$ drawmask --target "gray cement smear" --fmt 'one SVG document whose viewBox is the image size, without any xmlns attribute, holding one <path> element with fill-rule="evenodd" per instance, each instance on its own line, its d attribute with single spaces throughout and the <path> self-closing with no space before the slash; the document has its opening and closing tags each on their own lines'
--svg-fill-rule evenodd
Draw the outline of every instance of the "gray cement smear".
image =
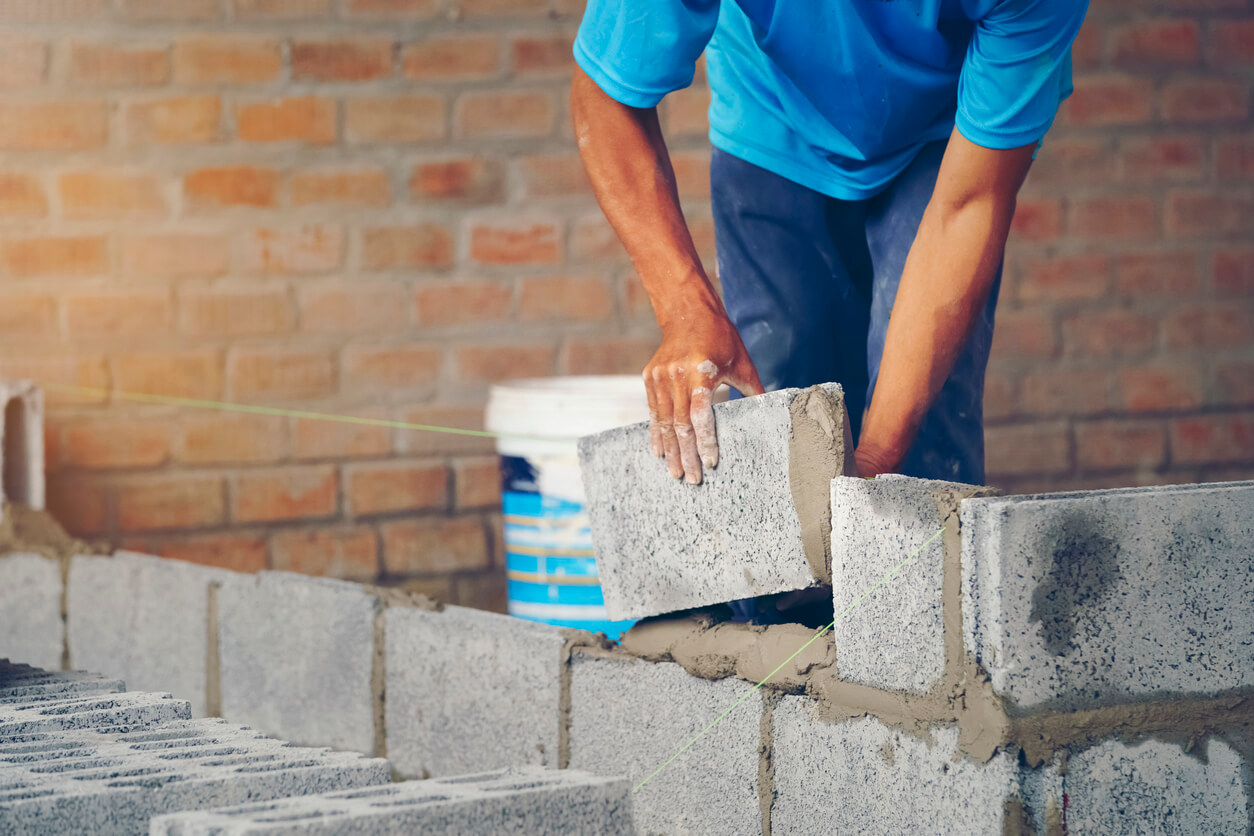
<svg viewBox="0 0 1254 836">
<path fill-rule="evenodd" d="M 229 836 L 246 833 L 301 834 L 307 836 L 405 836 L 409 834 L 482 834 L 486 836 L 568 834 L 602 834 L 624 836 L 632 833 L 631 800 L 627 782 L 622 778 L 600 777 L 573 770 L 553 771 L 532 767 L 424 781 L 410 781 L 377 788 L 320 794 L 209 811 L 162 816 L 152 821 L 151 836 Z"/>
<path fill-rule="evenodd" d="M 637 424 L 580 439 L 580 455 L 591 525 L 607 610 L 611 618 L 637 618 L 759 595 L 808 588 L 826 577 L 828 517 L 827 483 L 845 470 L 852 453 L 847 441 L 840 387 L 830 384 L 802 392 L 793 388 L 715 406 L 720 448 L 720 466 L 707 472 L 701 486 L 675 480 L 649 450 L 647 424 Z M 794 496 L 807 498 L 800 506 L 795 505 Z"/>
<path fill-rule="evenodd" d="M 59 562 L 37 554 L 25 553 L 0 555 L 0 656 L 48 669 L 61 668 L 64 641 L 64 624 L 62 620 L 62 570 Z"/>
<path fill-rule="evenodd" d="M 1254 685 L 1254 483 L 1208 485 L 972 500 L 963 503 L 963 631 L 966 648 L 989 673 L 995 690 L 1009 699 L 1011 710 L 1087 708 L 1142 698 L 1218 694 Z"/>
</svg>

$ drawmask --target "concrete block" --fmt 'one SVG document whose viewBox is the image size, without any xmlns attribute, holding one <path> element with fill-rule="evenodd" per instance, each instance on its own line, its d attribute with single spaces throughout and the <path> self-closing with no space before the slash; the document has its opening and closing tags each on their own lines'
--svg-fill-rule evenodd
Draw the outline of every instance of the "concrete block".
<svg viewBox="0 0 1254 836">
<path fill-rule="evenodd" d="M 15 664 L 6 659 L 0 659 L 0 704 L 11 705 L 29 705 L 39 702 L 50 702 L 72 697 L 125 692 L 125 684 L 119 679 L 107 679 L 99 675 L 77 671 L 63 672 L 50 672 L 22 664 Z"/>
<path fill-rule="evenodd" d="M 624 779 L 599 777 L 576 771 L 549 771 L 534 767 L 436 780 L 403 782 L 377 788 L 321 794 L 210 811 L 160 816 L 151 821 L 151 836 L 225 836 L 248 833 L 273 833 L 334 836 L 345 834 L 397 835 L 417 833 L 532 834 L 609 834 L 624 836 L 632 832 L 629 789 Z"/>
<path fill-rule="evenodd" d="M 699 740 L 631 796 L 636 833 L 761 834 L 763 823 L 758 795 L 763 703 L 762 691 L 739 679 L 712 681 L 695 678 L 674 663 L 654 663 L 622 657 L 608 658 L 575 650 L 571 674 L 570 767 L 604 775 L 626 774 L 633 788 L 645 780 L 721 714 L 748 694 L 747 698 Z"/>
<path fill-rule="evenodd" d="M 449 606 L 441 612 L 396 607 L 385 613 L 386 728 L 388 757 L 401 775 L 416 777 L 453 775 L 511 766 L 534 765 L 556 767 L 558 759 L 562 657 L 566 639 L 559 628 L 477 610 Z"/>
<path fill-rule="evenodd" d="M 0 656 L 46 669 L 61 669 L 64 640 L 64 623 L 61 616 L 62 600 L 62 572 L 59 562 L 34 554 L 16 553 L 0 557 Z"/>
<path fill-rule="evenodd" d="M 68 577 L 67 637 L 71 664 L 78 668 L 98 671 L 124 679 L 131 690 L 168 691 L 191 703 L 194 716 L 206 716 L 209 585 L 226 581 L 234 573 L 184 562 L 120 551 L 112 556 L 76 556 L 71 559 Z"/>
<path fill-rule="evenodd" d="M 1130 746 L 1118 741 L 1107 741 L 1070 757 L 1066 782 L 1069 804 L 1066 820 L 1069 833 L 1097 833 L 1212 834 L 1216 836 L 1245 836 L 1254 822 L 1247 785 L 1242 780 L 1242 757 L 1225 742 L 1212 738 L 1203 752 L 1185 753 L 1180 746 L 1152 740 Z"/>
<path fill-rule="evenodd" d="M 148 727 L 190 718 L 190 707 L 187 701 L 175 699 L 168 694 L 141 693 L 67 695 L 61 700 L 44 700 L 33 698 L 27 701 L 0 705 L 0 737 L 50 732 L 60 730 L 86 730 L 117 727 Z"/>
<path fill-rule="evenodd" d="M 372 674 L 376 616 L 382 612 L 381 601 L 368 588 L 354 583 L 266 571 L 256 576 L 235 576 L 226 581 L 219 592 L 219 640 L 222 716 L 304 745 L 321 745 L 367 753 L 374 752 L 375 738 Z"/>
<path fill-rule="evenodd" d="M 42 510 L 45 503 L 44 436 L 43 432 L 44 400 L 42 391 L 31 381 L 0 380 L 0 499 Z"/>
<path fill-rule="evenodd" d="M 994 690 L 1007 697 L 1011 711 L 1045 708 L 1068 710 L 1158 695 L 1207 694 L 1254 685 L 1254 546 L 1254 483 L 1246 482 L 966 500 L 962 507 L 963 632 L 966 649 L 989 673 Z"/>
<path fill-rule="evenodd" d="M 958 508 L 962 499 L 991 489 L 957 483 L 892 475 L 869 480 L 855 477 L 837 477 L 831 484 L 832 526 L 832 578 L 834 609 L 838 619 L 832 631 L 838 648 L 837 671 L 841 679 L 875 687 L 923 693 L 929 691 L 942 677 L 945 665 L 945 641 L 943 591 L 945 550 L 948 545 L 957 584 Z M 953 632 L 958 633 L 957 586 L 953 591 Z M 866 594 L 899 566 L 900 570 L 871 594 Z M 935 536 L 946 525 L 948 535 Z M 904 567 L 900 565 L 918 552 Z"/>
<path fill-rule="evenodd" d="M 609 618 L 630 619 L 772 593 L 808 588 L 828 579 L 830 521 L 829 480 L 852 469 L 852 445 L 840 386 L 829 384 L 805 390 L 789 389 L 715 406 L 720 453 L 718 467 L 705 473 L 703 484 L 695 486 L 671 478 L 664 464 L 650 453 L 647 424 L 636 424 L 581 439 L 579 448 L 596 557 Z"/>
<path fill-rule="evenodd" d="M 33 740 L 0 737 L 0 832 L 39 834 L 85 833 L 128 834 L 147 832 L 149 819 L 157 814 L 389 783 L 389 772 L 385 761 L 320 749 L 303 749 L 262 737 L 257 731 L 218 720 L 196 720 L 140 730 L 120 728 L 104 732 L 67 732 Z"/>
<path fill-rule="evenodd" d="M 956 727 L 933 728 L 930 742 L 907 734 L 866 716 L 829 724 L 815 716 L 816 702 L 805 697 L 787 696 L 773 709 L 771 754 L 775 797 L 771 812 L 771 833 L 806 834 L 856 833 L 873 834 L 925 833 L 969 836 L 1024 832 L 1010 826 L 1029 816 L 1037 833 L 1046 833 L 1046 812 L 1062 810 L 1062 777 L 1048 767 L 1028 776 L 1014 753 L 1000 752 L 985 764 L 958 754 Z"/>
</svg>

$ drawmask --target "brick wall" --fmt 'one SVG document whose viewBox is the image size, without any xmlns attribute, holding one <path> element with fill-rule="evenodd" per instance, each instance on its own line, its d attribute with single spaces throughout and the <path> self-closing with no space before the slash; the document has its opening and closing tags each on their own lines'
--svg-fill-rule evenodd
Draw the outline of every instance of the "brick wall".
<svg viewBox="0 0 1254 836">
<path fill-rule="evenodd" d="M 153 392 L 475 428 L 489 384 L 512 376 L 638 371 L 657 339 L 647 299 L 590 197 L 572 142 L 565 91 L 579 0 L 0 0 L 0 373 L 116 391 Z M 995 482 L 1017 489 L 1227 478 L 1254 473 L 1254 186 L 1249 111 L 1254 70 L 1254 17 L 1246 0 L 1096 0 L 1076 51 L 1077 92 L 1038 160 L 1016 221 L 988 390 L 990 468 Z M 496 473 L 490 443 L 378 428 L 138 405 L 104 394 L 51 397 L 48 454 L 50 507 L 75 533 L 237 569 L 274 568 L 411 582 L 450 601 L 501 605 Z M 702 253 L 713 266 L 703 117 L 708 97 L 700 82 L 663 105 L 686 210 Z"/>
</svg>

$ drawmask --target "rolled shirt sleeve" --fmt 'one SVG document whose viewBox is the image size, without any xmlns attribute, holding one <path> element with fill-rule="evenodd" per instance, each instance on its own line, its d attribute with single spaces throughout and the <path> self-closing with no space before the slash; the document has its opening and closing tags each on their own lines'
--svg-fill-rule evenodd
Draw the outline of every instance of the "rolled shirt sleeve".
<svg viewBox="0 0 1254 836">
<path fill-rule="evenodd" d="M 1071 47 L 1083 21 L 1089 0 L 1003 0 L 976 24 L 959 80 L 956 127 L 963 136 L 975 144 L 992 149 L 1016 148 L 1039 142 L 1051 126 L 1062 101 L 1072 92 Z"/>
<path fill-rule="evenodd" d="M 574 57 L 579 66 L 606 94 L 625 105 L 642 108 L 655 106 L 669 92 L 689 86 L 693 79 L 696 62 L 712 35 L 718 18 L 719 0 L 589 0 L 574 43 Z"/>
</svg>

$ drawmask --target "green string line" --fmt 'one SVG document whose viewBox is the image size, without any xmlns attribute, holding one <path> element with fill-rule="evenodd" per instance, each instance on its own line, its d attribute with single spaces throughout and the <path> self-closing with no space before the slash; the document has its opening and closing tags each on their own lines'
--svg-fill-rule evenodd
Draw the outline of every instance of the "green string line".
<svg viewBox="0 0 1254 836">
<path fill-rule="evenodd" d="M 632 789 L 633 794 L 638 791 L 705 735 L 725 717 L 752 695 L 777 673 L 810 645 L 828 631 L 855 607 L 895 576 L 908 563 L 920 554 L 928 545 L 946 530 L 942 527 L 909 556 L 849 605 L 826 626 L 820 630 L 787 659 L 778 666 L 688 742 L 652 773 Z"/>
</svg>

